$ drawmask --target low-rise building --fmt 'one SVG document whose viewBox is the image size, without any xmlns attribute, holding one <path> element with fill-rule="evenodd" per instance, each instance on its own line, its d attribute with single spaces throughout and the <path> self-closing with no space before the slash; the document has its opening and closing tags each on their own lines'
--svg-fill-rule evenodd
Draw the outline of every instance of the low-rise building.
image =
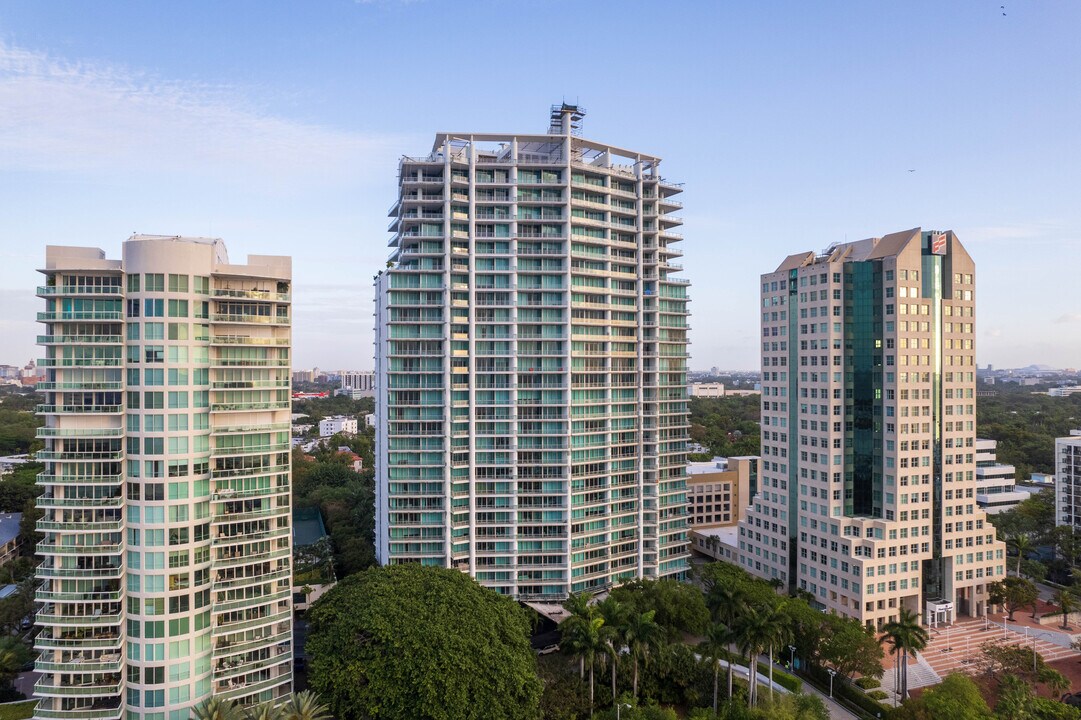
<svg viewBox="0 0 1081 720">
<path fill-rule="evenodd" d="M 319 431 L 320 437 L 328 437 L 338 433 L 349 433 L 356 434 L 358 430 L 358 422 L 356 417 L 346 416 L 333 416 L 322 419 L 319 424 Z"/>
<path fill-rule="evenodd" d="M 692 397 L 713 398 L 722 398 L 726 396 L 725 384 L 718 382 L 699 382 L 691 384 L 690 389 L 690 394 Z"/>
<path fill-rule="evenodd" d="M 759 458 L 754 455 L 728 458 L 716 457 L 709 461 L 688 463 L 687 495 L 689 506 L 689 523 L 696 528 L 736 525 L 740 518 L 740 510 L 748 501 L 757 480 L 757 467 Z"/>
<path fill-rule="evenodd" d="M 728 458 L 716 457 L 710 461 L 688 463 L 687 491 L 692 550 L 708 557 L 738 564 L 738 524 L 742 517 L 742 511 L 756 490 L 759 458 L 754 455 Z"/>
</svg>

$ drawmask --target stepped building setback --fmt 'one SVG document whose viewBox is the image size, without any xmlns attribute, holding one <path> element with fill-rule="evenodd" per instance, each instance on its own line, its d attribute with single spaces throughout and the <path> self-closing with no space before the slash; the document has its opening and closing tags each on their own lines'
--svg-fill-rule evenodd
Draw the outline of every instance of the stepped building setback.
<svg viewBox="0 0 1081 720">
<path fill-rule="evenodd" d="M 740 563 L 753 574 L 810 592 L 821 607 L 878 628 L 897 617 L 901 608 L 922 614 L 928 624 L 952 621 L 955 616 L 982 616 L 988 612 L 988 584 L 1005 577 L 1004 546 L 977 504 L 975 429 L 975 266 L 954 233 L 914 230 L 830 247 L 825 252 L 793 254 L 762 278 L 762 451 L 757 492 L 739 531 Z"/>
<path fill-rule="evenodd" d="M 682 577 L 688 568 L 686 443 L 688 438 L 687 359 L 687 281 L 677 277 L 679 186 L 659 176 L 660 158 L 580 138 L 581 108 L 553 106 L 549 131 L 543 134 L 439 133 L 428 156 L 401 159 L 399 197 L 392 209 L 390 267 L 376 279 L 376 549 L 380 563 L 418 562 L 459 568 L 499 592 L 525 600 L 559 600 L 573 592 L 602 590 L 631 577 Z"/>
<path fill-rule="evenodd" d="M 292 689 L 292 642 L 289 422 L 290 416 L 290 259 L 250 255 L 246 265 L 229 264 L 223 241 L 136 235 L 123 244 L 123 260 L 107 259 L 101 249 L 47 246 L 44 286 L 37 289 L 46 309 L 37 316 L 46 329 L 37 342 L 45 348 L 41 440 L 42 484 L 38 580 L 37 707 L 35 719 L 188 720 L 192 707 L 213 694 L 249 703 L 280 698 Z"/>
</svg>

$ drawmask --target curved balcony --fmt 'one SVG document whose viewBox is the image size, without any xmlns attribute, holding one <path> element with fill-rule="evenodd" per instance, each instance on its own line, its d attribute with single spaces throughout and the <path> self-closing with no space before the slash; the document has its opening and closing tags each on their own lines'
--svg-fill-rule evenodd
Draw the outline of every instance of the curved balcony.
<svg viewBox="0 0 1081 720">
<path fill-rule="evenodd" d="M 124 428 L 57 428 L 41 427 L 37 429 L 36 438 L 40 439 L 55 438 L 99 438 L 122 437 L 126 434 Z"/>
<path fill-rule="evenodd" d="M 277 570 L 273 570 L 263 574 L 227 579 L 219 579 L 214 584 L 214 589 L 219 590 L 243 587 L 270 582 L 281 579 L 292 577 L 292 571 L 288 569 L 281 569 Z"/>
<path fill-rule="evenodd" d="M 124 622 L 124 613 L 93 615 L 88 616 L 80 615 L 53 615 L 44 609 L 36 615 L 36 624 L 44 626 L 106 626 L 119 625 Z"/>
<path fill-rule="evenodd" d="M 123 413 L 124 409 L 122 405 L 38 405 L 35 411 L 39 414 L 116 414 Z"/>
<path fill-rule="evenodd" d="M 213 367 L 289 367 L 291 362 L 288 358 L 274 359 L 248 359 L 220 358 L 212 357 L 209 364 Z"/>
<path fill-rule="evenodd" d="M 290 490 L 289 486 L 279 486 L 281 487 L 263 488 L 259 488 L 239 491 L 229 487 L 216 488 L 213 493 L 212 500 L 218 502 L 249 498 L 268 498 L 275 495 L 289 494 Z"/>
<path fill-rule="evenodd" d="M 287 621 L 291 618 L 291 610 L 287 609 L 284 611 L 267 615 L 263 617 L 223 624 L 217 624 L 216 618 L 212 633 L 213 636 L 222 636 L 240 631 Z"/>
<path fill-rule="evenodd" d="M 286 464 L 284 465 L 277 465 L 246 468 L 215 469 L 210 472 L 213 479 L 234 479 L 255 477 L 263 475 L 277 474 L 288 472 L 290 466 Z"/>
<path fill-rule="evenodd" d="M 119 285 L 111 285 L 107 286 L 38 286 L 35 294 L 39 297 L 74 296 L 117 297 L 123 296 L 123 288 Z"/>
<path fill-rule="evenodd" d="M 103 678 L 98 681 L 85 684 L 77 684 L 51 681 L 48 677 L 44 677 L 34 685 L 34 695 L 41 697 L 62 697 L 116 695 L 121 691 L 121 682 L 119 677 L 113 677 Z M 79 717 L 89 717 L 84 714 Z"/>
<path fill-rule="evenodd" d="M 52 631 L 46 630 L 38 634 L 34 645 L 35 649 L 42 651 L 65 650 L 109 650 L 118 651 L 124 647 L 124 637 L 116 631 L 111 632 L 101 629 L 95 629 L 90 631 L 83 631 L 83 636 L 75 638 L 53 638 L 48 634 Z"/>
<path fill-rule="evenodd" d="M 35 670 L 40 673 L 52 673 L 56 672 L 75 673 L 119 673 L 123 667 L 123 662 L 120 658 L 118 653 L 84 659 L 75 659 L 65 662 L 56 662 L 44 660 L 40 658 L 35 662 Z"/>
<path fill-rule="evenodd" d="M 211 290 L 211 297 L 218 298 L 234 298 L 260 300 L 264 300 L 276 302 L 290 302 L 290 294 L 267 291 L 255 290 L 245 290 L 222 288 L 215 288 Z"/>
<path fill-rule="evenodd" d="M 220 603 L 216 603 L 212 605 L 212 612 L 217 613 L 237 610 L 254 607 L 265 604 L 285 600 L 291 597 L 292 591 L 291 587 L 273 593 L 256 597 L 239 599 Z"/>
<path fill-rule="evenodd" d="M 120 485 L 123 481 L 123 476 L 119 475 L 106 475 L 98 476 L 76 475 L 53 475 L 42 473 L 37 476 L 36 485 L 51 485 L 55 484 L 68 485 L 68 484 L 75 485 L 81 484 L 92 485 Z"/>
<path fill-rule="evenodd" d="M 214 427 L 210 430 L 212 436 L 231 435 L 246 433 L 265 432 L 284 430 L 291 430 L 291 423 L 287 422 L 281 423 L 273 423 L 239 426 L 232 426 Z"/>
<path fill-rule="evenodd" d="M 291 551 L 287 548 L 282 548 L 259 553 L 247 553 L 238 551 L 215 558 L 214 568 L 221 569 L 243 566 L 275 559 L 289 557 L 291 556 Z"/>
<path fill-rule="evenodd" d="M 101 568 L 64 568 L 54 567 L 43 564 L 36 569 L 36 576 L 41 580 L 58 579 L 89 579 L 118 580 L 123 577 L 124 572 L 121 567 Z M 120 554 L 118 550 L 113 554 Z"/>
<path fill-rule="evenodd" d="M 45 555 L 72 555 L 76 556 L 95 555 L 120 555 L 123 549 L 121 544 L 93 545 L 72 545 L 58 544 L 47 541 L 36 544 L 37 553 Z M 72 571 L 77 573 L 80 571 Z"/>
<path fill-rule="evenodd" d="M 124 320 L 122 311 L 71 311 L 67 312 L 59 311 L 52 311 L 50 312 L 41 312 L 37 313 L 37 322 L 44 322 L 96 321 L 105 321 L 116 322 Z"/>
<path fill-rule="evenodd" d="M 230 335 L 215 335 L 210 338 L 210 345 L 243 345 L 266 346 L 289 346 L 291 342 L 289 338 L 269 338 L 253 337 Z"/>
<path fill-rule="evenodd" d="M 89 509 L 99 507 L 122 507 L 125 499 L 119 495 L 112 497 L 54 497 L 50 495 L 39 495 L 37 501 L 38 507 L 42 509 L 61 508 L 72 507 L 70 508 Z"/>
<path fill-rule="evenodd" d="M 75 602 L 120 602 L 124 597 L 123 591 L 119 590 L 107 592 L 55 592 L 50 590 L 38 589 L 35 594 L 35 599 L 40 602 L 58 601 Z"/>
<path fill-rule="evenodd" d="M 42 392 L 88 391 L 107 390 L 117 391 L 126 389 L 124 383 L 117 381 L 104 382 L 94 381 L 87 381 L 83 382 L 40 382 L 35 386 L 37 391 Z"/>
<path fill-rule="evenodd" d="M 213 457 L 218 458 L 224 457 L 239 456 L 284 452 L 288 452 L 292 449 L 289 443 L 281 443 L 277 444 L 237 447 L 216 447 L 211 450 Z"/>
<path fill-rule="evenodd" d="M 83 368 L 92 367 L 121 367 L 124 363 L 124 359 L 117 357 L 110 357 L 106 358 L 44 358 L 37 360 L 37 367 Z"/>
<path fill-rule="evenodd" d="M 42 345 L 71 345 L 100 344 L 119 345 L 123 344 L 124 340 L 123 336 L 119 335 L 39 335 L 35 344 Z"/>
<path fill-rule="evenodd" d="M 290 669 L 284 668 L 276 675 L 268 679 L 251 682 L 237 681 L 226 683 L 220 683 L 213 688 L 213 695 L 229 699 L 233 699 L 256 694 L 265 690 L 290 683 L 292 677 Z"/>
<path fill-rule="evenodd" d="M 265 324 L 286 326 L 290 325 L 291 320 L 287 317 L 281 317 L 266 315 L 242 314 L 211 314 L 211 322 L 218 323 L 257 324 Z"/>
<path fill-rule="evenodd" d="M 39 519 L 36 524 L 36 530 L 43 532 L 55 532 L 70 533 L 87 531 L 92 532 L 121 532 L 124 528 L 124 520 L 105 520 L 86 522 L 75 522 L 55 521 L 44 519 Z"/>
<path fill-rule="evenodd" d="M 124 707 L 119 697 L 120 696 L 99 702 L 94 702 L 92 705 L 63 709 L 54 704 L 59 703 L 59 699 L 47 698 L 41 700 L 34 712 L 34 718 L 54 720 L 120 720 L 124 712 Z"/>
<path fill-rule="evenodd" d="M 215 682 L 221 682 L 257 670 L 278 665 L 291 660 L 284 649 L 268 657 L 253 659 L 247 661 L 236 658 L 230 660 L 220 659 L 215 667 L 213 676 Z"/>
<path fill-rule="evenodd" d="M 210 412 L 245 412 L 271 410 L 279 410 L 288 409 L 292 406 L 289 400 L 266 402 L 212 403 L 210 406 Z"/>
<path fill-rule="evenodd" d="M 227 657 L 232 654 L 236 654 L 264 647 L 274 646 L 292 640 L 292 632 L 278 632 L 267 636 L 239 642 L 234 642 L 227 639 L 222 639 L 214 646 L 214 653 L 216 657 Z"/>
<path fill-rule="evenodd" d="M 117 461 L 123 460 L 124 454 L 123 450 L 112 451 L 63 451 L 41 450 L 36 453 L 35 458 L 40 461 L 96 462 Z"/>
</svg>

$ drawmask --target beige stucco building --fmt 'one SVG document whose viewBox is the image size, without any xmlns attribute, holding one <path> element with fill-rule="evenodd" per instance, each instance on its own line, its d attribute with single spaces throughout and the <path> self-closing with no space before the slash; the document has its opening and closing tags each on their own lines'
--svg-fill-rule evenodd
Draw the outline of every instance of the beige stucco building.
<svg viewBox="0 0 1081 720">
<path fill-rule="evenodd" d="M 740 563 L 753 574 L 810 592 L 823 608 L 878 627 L 896 617 L 903 607 L 940 622 L 958 615 L 980 616 L 986 612 L 988 583 L 1004 578 L 1004 548 L 975 499 L 975 266 L 954 233 L 915 229 L 791 256 L 761 278 L 762 448 L 758 488 L 739 530 Z"/>
</svg>

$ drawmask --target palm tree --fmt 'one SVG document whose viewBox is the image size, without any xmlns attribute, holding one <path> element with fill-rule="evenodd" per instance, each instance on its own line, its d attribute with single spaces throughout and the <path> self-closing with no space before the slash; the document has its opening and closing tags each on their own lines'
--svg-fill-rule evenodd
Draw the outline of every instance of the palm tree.
<svg viewBox="0 0 1081 720">
<path fill-rule="evenodd" d="M 590 705 L 592 714 L 594 699 L 594 671 L 595 659 L 598 654 L 604 655 L 608 649 L 607 640 L 603 631 L 604 619 L 596 615 L 591 606 L 591 612 L 589 617 L 572 616 L 564 620 L 560 626 L 562 633 L 562 641 L 572 652 L 578 656 L 583 667 L 588 667 L 589 671 Z"/>
<path fill-rule="evenodd" d="M 283 707 L 283 720 L 332 720 L 332 716 L 327 706 L 321 703 L 317 695 L 310 691 L 301 691 L 290 696 L 288 700 Z"/>
<path fill-rule="evenodd" d="M 1062 614 L 1062 629 L 1069 629 L 1068 620 L 1068 614 L 1075 609 L 1076 603 L 1076 599 L 1074 595 L 1067 590 L 1058 590 L 1055 595 L 1055 601 L 1060 607 Z"/>
<path fill-rule="evenodd" d="M 284 720 L 284 716 L 281 708 L 271 701 L 269 701 L 251 707 L 247 709 L 244 715 L 245 720 Z"/>
<path fill-rule="evenodd" d="M 769 685 L 770 699 L 772 700 L 774 694 L 773 681 L 773 671 L 774 649 L 789 644 L 793 638 L 791 619 L 783 603 L 779 606 L 765 611 L 765 615 L 770 627 L 770 631 L 768 635 L 769 667 Z"/>
<path fill-rule="evenodd" d="M 613 704 L 617 703 L 617 673 L 618 659 L 621 651 L 624 646 L 624 630 L 629 614 L 630 609 L 610 595 L 597 605 L 597 611 L 604 620 L 602 631 L 608 648 L 606 662 L 610 662 L 611 678 L 611 691 Z"/>
<path fill-rule="evenodd" d="M 890 652 L 898 651 L 900 655 L 900 696 L 902 701 L 907 698 L 907 661 L 910 652 L 914 656 L 925 648 L 929 640 L 929 635 L 926 629 L 920 625 L 918 614 L 902 608 L 897 620 L 886 623 L 883 627 L 884 634 L 881 640 L 891 643 L 893 647 Z"/>
<path fill-rule="evenodd" d="M 566 631 L 563 625 L 576 617 L 575 623 L 591 620 L 595 616 L 596 609 L 590 602 L 592 598 L 588 593 L 571 594 L 563 604 L 563 608 L 570 614 L 560 623 L 561 637 L 561 644 L 565 645 L 569 642 L 573 646 L 575 638 L 566 638 L 566 633 L 574 628 L 574 624 L 566 626 Z M 569 647 L 573 654 L 578 655 L 579 661 L 580 679 L 584 680 L 585 670 L 585 663 L 584 656 L 576 652 L 574 647 Z"/>
<path fill-rule="evenodd" d="M 748 657 L 748 706 L 752 708 L 757 701 L 757 659 L 761 652 L 771 641 L 773 630 L 773 620 L 769 611 L 765 612 L 750 609 L 739 618 L 735 627 L 736 640 L 741 652 Z"/>
<path fill-rule="evenodd" d="M 191 720 L 245 720 L 245 714 L 243 710 L 235 701 L 218 697 L 210 697 L 205 701 L 192 708 Z"/>
<path fill-rule="evenodd" d="M 707 598 L 707 604 L 714 617 L 730 627 L 734 627 L 736 620 L 747 609 L 748 597 L 745 590 L 741 587 L 732 585 L 716 585 L 711 589 Z"/>
<path fill-rule="evenodd" d="M 699 645 L 706 656 L 712 659 L 714 666 L 713 697 L 713 713 L 717 714 L 718 702 L 718 680 L 720 661 L 723 656 L 728 660 L 728 696 L 731 697 L 732 689 L 732 682 L 733 664 L 728 656 L 728 648 L 733 639 L 733 635 L 728 626 L 720 622 L 714 622 L 707 628 L 706 639 Z"/>
<path fill-rule="evenodd" d="M 1007 538 L 1007 543 L 1008 547 L 1016 551 L 1018 555 L 1017 562 L 1017 574 L 1020 578 L 1021 570 L 1021 564 L 1026 555 L 1032 552 L 1035 548 L 1035 544 L 1031 536 L 1027 533 L 1016 533 Z"/>
<path fill-rule="evenodd" d="M 655 611 L 650 610 L 639 614 L 633 614 L 628 618 L 624 638 L 629 649 L 634 665 L 633 686 L 633 694 L 636 699 L 637 695 L 640 662 L 648 662 L 650 650 L 655 649 L 661 644 L 664 636 L 664 629 L 654 621 Z"/>
<path fill-rule="evenodd" d="M 27 664 L 33 657 L 31 652 L 27 645 L 18 638 L 13 636 L 0 637 L 0 679 L 5 687 L 10 685 L 20 668 Z"/>
</svg>

